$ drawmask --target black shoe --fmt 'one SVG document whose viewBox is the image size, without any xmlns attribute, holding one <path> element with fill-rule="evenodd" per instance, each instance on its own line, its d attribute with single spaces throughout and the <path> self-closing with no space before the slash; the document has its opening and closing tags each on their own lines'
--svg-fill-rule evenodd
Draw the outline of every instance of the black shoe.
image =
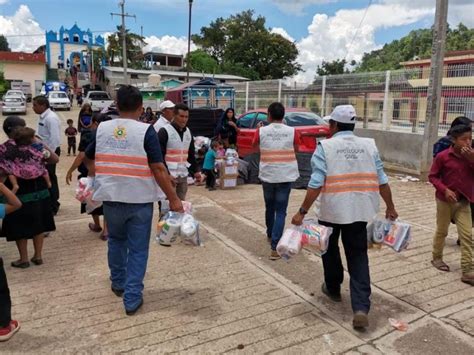
<svg viewBox="0 0 474 355">
<path fill-rule="evenodd" d="M 143 299 L 141 299 L 140 303 L 138 305 L 135 309 L 131 310 L 126 310 L 126 315 L 131 316 L 135 314 L 142 306 L 143 304 Z"/>
<path fill-rule="evenodd" d="M 324 282 L 321 287 L 321 291 L 329 298 L 333 301 L 336 302 L 342 302 L 342 298 L 340 293 L 331 293 L 327 288 L 326 284 Z"/>
<path fill-rule="evenodd" d="M 114 294 L 118 297 L 122 297 L 124 292 L 124 290 L 122 289 L 117 289 L 112 286 L 111 285 L 111 289 Z"/>
</svg>

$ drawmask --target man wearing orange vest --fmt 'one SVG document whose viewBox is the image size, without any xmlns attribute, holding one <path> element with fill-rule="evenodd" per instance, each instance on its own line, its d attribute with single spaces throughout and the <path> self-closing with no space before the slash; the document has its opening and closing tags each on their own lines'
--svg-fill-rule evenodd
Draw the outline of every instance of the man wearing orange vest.
<svg viewBox="0 0 474 355">
<path fill-rule="evenodd" d="M 280 258 L 276 251 L 276 247 L 283 233 L 283 232 L 292 182 L 296 181 L 299 176 L 298 167 L 294 148 L 295 132 L 294 128 L 288 126 L 283 123 L 285 112 L 284 106 L 280 102 L 275 102 L 270 105 L 268 109 L 268 126 L 259 128 L 258 134 L 254 145 L 259 145 L 260 151 L 259 177 L 262 182 L 266 210 L 265 217 L 267 232 L 267 238 L 271 245 L 271 249 L 270 260 L 276 260 Z"/>
<path fill-rule="evenodd" d="M 86 162 L 91 176 L 95 175 L 93 200 L 103 202 L 104 215 L 109 228 L 108 249 L 108 259 L 112 291 L 118 296 L 123 296 L 126 315 L 133 315 L 143 305 L 143 280 L 146 272 L 154 202 L 162 199 L 166 196 L 170 203 L 171 211 L 183 212 L 183 207 L 173 188 L 170 177 L 163 162 L 158 139 L 153 126 L 138 121 L 143 109 L 141 92 L 131 85 L 121 87 L 117 93 L 117 106 L 121 117 L 100 124 L 96 132 L 96 138 L 86 149 Z M 93 159 L 96 164 L 90 164 Z"/>
<path fill-rule="evenodd" d="M 341 233 L 350 276 L 350 287 L 352 308 L 354 313 L 353 327 L 359 331 L 368 327 L 368 313 L 370 309 L 371 288 L 367 250 L 367 224 L 379 211 L 379 193 L 386 203 L 386 217 L 395 220 L 398 216 L 393 203 L 391 192 L 374 139 L 356 137 L 353 133 L 356 120 L 356 112 L 352 105 L 340 105 L 335 108 L 330 116 L 330 133 L 332 138 L 319 142 L 311 163 L 313 171 L 304 202 L 291 221 L 296 225 L 301 225 L 304 217 L 316 199 L 321 196 L 319 223 L 333 228 L 327 252 L 322 256 L 325 281 L 322 286 L 322 292 L 335 302 L 341 302 L 340 291 L 344 272 L 339 251 L 338 242 Z"/>
</svg>

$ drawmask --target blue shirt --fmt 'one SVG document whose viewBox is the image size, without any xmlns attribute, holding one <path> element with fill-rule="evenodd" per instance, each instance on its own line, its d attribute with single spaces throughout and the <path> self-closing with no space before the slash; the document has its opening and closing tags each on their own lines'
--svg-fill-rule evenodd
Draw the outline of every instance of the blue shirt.
<svg viewBox="0 0 474 355">
<path fill-rule="evenodd" d="M 0 219 L 3 219 L 5 217 L 6 213 L 6 211 L 5 204 L 0 204 Z"/>
<path fill-rule="evenodd" d="M 216 156 L 216 152 L 212 149 L 209 149 L 206 154 L 205 157 L 203 167 L 203 169 L 209 170 L 213 170 L 214 168 Z"/>
<path fill-rule="evenodd" d="M 322 145 L 319 142 L 317 148 L 313 155 L 311 161 L 312 173 L 311 178 L 309 182 L 308 187 L 315 189 L 319 188 L 323 186 L 326 178 L 327 172 L 327 166 L 325 153 Z M 383 169 L 383 163 L 380 158 L 378 153 L 378 151 L 374 157 L 379 183 L 379 185 L 383 185 L 388 183 L 388 178 Z M 333 137 L 348 135 L 353 135 L 353 131 L 342 131 L 336 133 Z"/>
</svg>

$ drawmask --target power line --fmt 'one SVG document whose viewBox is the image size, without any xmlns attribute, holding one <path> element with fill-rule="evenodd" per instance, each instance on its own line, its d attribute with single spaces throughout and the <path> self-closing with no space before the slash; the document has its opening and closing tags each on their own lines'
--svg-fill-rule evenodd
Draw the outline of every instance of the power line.
<svg viewBox="0 0 474 355">
<path fill-rule="evenodd" d="M 34 37 L 45 36 L 45 33 L 37 34 L 24 34 L 12 35 L 8 35 L 0 33 L 0 35 L 2 35 L 7 38 L 20 37 Z M 91 33 L 100 33 L 111 32 L 115 32 L 115 30 L 97 30 L 95 31 L 91 31 Z"/>
<path fill-rule="evenodd" d="M 346 56 L 345 54 L 344 60 L 346 60 L 349 53 L 350 48 L 351 48 L 354 41 L 357 36 L 360 29 L 367 14 L 369 8 L 372 3 L 372 0 L 369 0 L 368 4 L 366 8 L 363 16 L 358 26 L 350 43 L 347 49 Z"/>
</svg>

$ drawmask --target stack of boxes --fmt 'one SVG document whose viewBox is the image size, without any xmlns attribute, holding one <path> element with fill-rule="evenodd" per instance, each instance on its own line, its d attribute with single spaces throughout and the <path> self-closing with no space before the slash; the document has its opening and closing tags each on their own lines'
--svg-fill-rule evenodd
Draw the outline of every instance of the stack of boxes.
<svg viewBox="0 0 474 355">
<path fill-rule="evenodd" d="M 221 189 L 231 189 L 237 187 L 237 179 L 239 175 L 238 172 L 238 162 L 234 160 L 229 161 L 223 160 L 220 164 L 219 184 Z"/>
</svg>

